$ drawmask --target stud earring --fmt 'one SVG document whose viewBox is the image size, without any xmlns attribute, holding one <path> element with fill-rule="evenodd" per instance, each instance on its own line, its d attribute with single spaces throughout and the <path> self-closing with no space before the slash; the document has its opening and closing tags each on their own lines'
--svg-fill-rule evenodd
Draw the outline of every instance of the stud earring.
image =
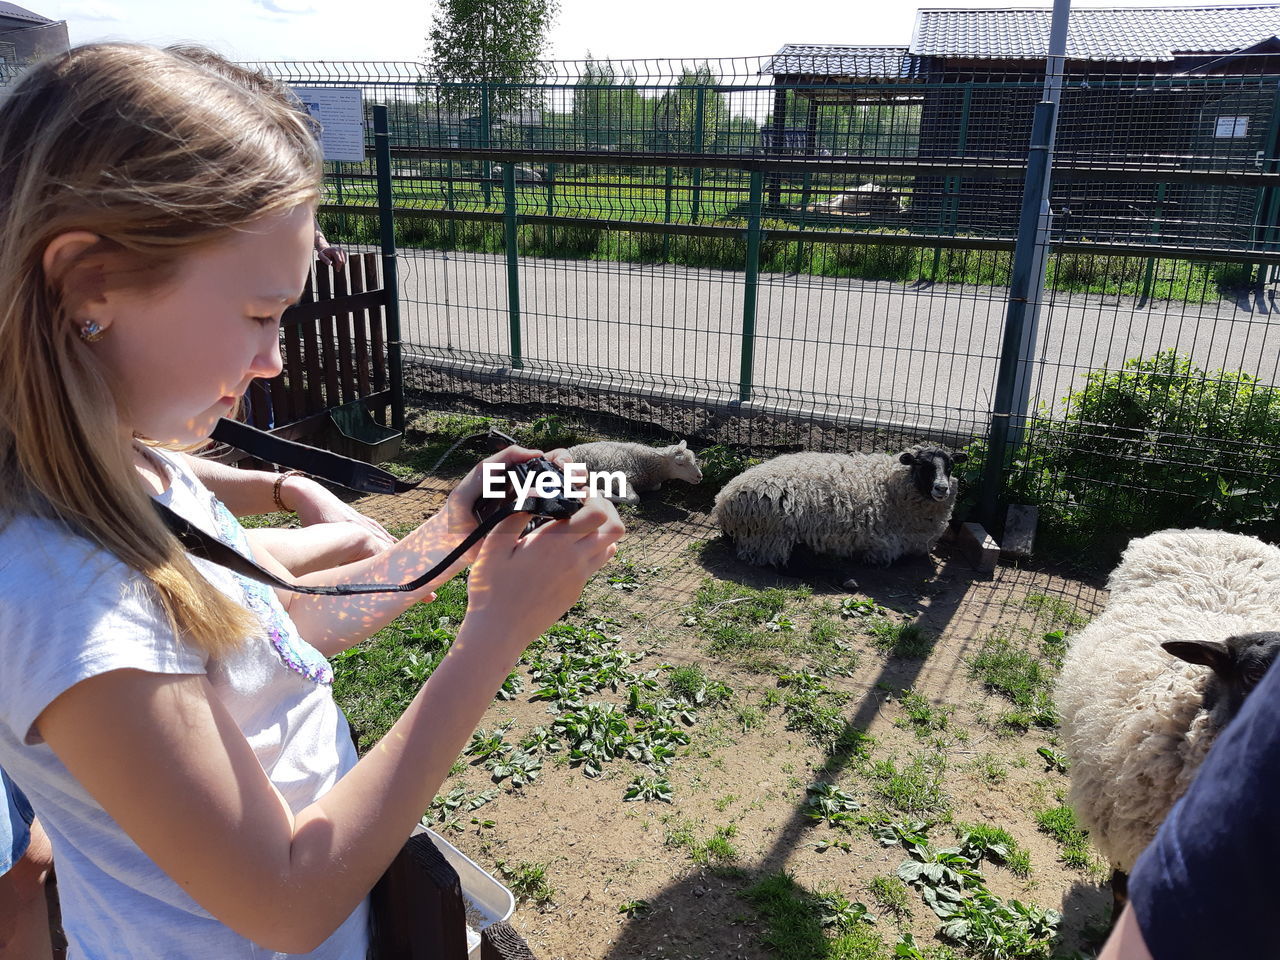
<svg viewBox="0 0 1280 960">
<path fill-rule="evenodd" d="M 94 320 L 89 320 L 79 329 L 79 336 L 81 340 L 87 343 L 93 343 L 102 339 L 106 333 L 106 328 L 102 326 Z"/>
</svg>

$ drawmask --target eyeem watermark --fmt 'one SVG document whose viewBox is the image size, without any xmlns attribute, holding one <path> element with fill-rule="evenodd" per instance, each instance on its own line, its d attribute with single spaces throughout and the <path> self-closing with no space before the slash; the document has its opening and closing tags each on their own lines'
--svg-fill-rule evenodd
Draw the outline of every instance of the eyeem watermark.
<svg viewBox="0 0 1280 960">
<path fill-rule="evenodd" d="M 563 497 L 574 499 L 585 499 L 589 496 L 601 496 L 607 498 L 624 498 L 628 492 L 626 474 L 621 471 L 589 471 L 583 463 L 564 464 L 562 476 L 551 472 L 528 474 L 522 478 L 509 475 L 505 464 L 486 461 L 483 465 L 483 481 L 482 494 L 483 498 L 506 499 L 509 481 L 516 494 L 516 509 L 522 508 L 531 494 L 544 499 Z"/>
</svg>

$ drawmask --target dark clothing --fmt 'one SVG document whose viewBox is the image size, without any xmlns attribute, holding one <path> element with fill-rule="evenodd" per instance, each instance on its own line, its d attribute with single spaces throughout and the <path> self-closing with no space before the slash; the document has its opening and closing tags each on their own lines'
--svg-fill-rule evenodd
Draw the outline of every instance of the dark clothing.
<svg viewBox="0 0 1280 960">
<path fill-rule="evenodd" d="M 1153 960 L 1269 960 L 1280 957 L 1280 926 L 1276 919 L 1280 836 L 1280 661 L 1276 662 L 1246 700 L 1238 716 L 1223 730 L 1185 796 L 1175 805 L 1154 840 L 1134 865 L 1129 884 L 1130 898 Z"/>
</svg>

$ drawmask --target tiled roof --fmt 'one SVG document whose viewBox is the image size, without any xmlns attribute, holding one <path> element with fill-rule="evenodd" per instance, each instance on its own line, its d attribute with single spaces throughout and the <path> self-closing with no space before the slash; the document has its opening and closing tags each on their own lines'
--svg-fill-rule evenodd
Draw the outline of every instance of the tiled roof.
<svg viewBox="0 0 1280 960">
<path fill-rule="evenodd" d="M 1106 61 L 1171 61 L 1177 55 L 1231 53 L 1280 34 L 1280 3 L 1231 6 L 1076 8 L 1070 12 L 1066 55 L 1068 59 Z M 1052 13 L 1050 7 L 998 9 L 918 9 L 910 53 L 916 56 L 986 59 L 1038 59 L 1046 57 Z"/>
<path fill-rule="evenodd" d="M 909 56 L 907 46 L 870 46 L 815 44 L 786 44 L 762 66 L 759 73 L 776 75 L 791 74 L 876 78 L 906 78 L 915 75 L 917 64 L 916 58 Z"/>
<path fill-rule="evenodd" d="M 9 2 L 0 2 L 0 18 L 4 18 L 27 21 L 33 24 L 49 24 L 55 22 Z"/>
</svg>

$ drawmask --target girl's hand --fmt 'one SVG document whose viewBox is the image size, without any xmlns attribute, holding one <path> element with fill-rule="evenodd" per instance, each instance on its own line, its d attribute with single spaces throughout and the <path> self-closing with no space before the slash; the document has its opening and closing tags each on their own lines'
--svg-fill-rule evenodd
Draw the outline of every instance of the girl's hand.
<svg viewBox="0 0 1280 960">
<path fill-rule="evenodd" d="M 441 510 L 441 515 L 445 520 L 449 534 L 460 541 L 473 532 L 478 525 L 473 510 L 484 489 L 485 464 L 512 464 L 526 461 L 543 455 L 540 451 L 512 445 L 486 458 L 474 467 L 451 492 Z M 476 550 L 468 553 L 468 562 L 475 560 Z"/>
<path fill-rule="evenodd" d="M 516 514 L 499 523 L 485 538 L 469 578 L 467 619 L 488 621 L 488 632 L 508 638 L 517 652 L 555 623 L 578 599 L 587 580 L 617 552 L 616 544 L 626 531 L 612 503 L 602 498 L 588 497 L 579 511 L 567 519 L 547 523 L 521 539 L 520 535 L 529 520 L 528 514 Z"/>
</svg>

